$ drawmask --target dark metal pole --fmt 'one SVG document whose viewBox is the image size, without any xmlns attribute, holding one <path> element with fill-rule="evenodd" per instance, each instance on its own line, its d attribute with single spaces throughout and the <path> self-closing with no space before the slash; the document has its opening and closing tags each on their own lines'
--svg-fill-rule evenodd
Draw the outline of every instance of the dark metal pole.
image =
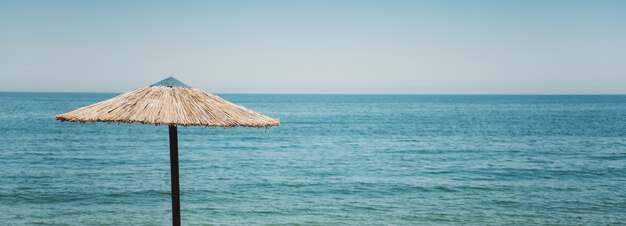
<svg viewBox="0 0 626 226">
<path fill-rule="evenodd" d="M 169 127 L 170 155 L 171 173 L 171 185 L 172 207 L 172 214 L 173 226 L 181 226 L 180 211 L 180 201 L 179 178 L 178 153 L 177 127 L 171 124 Z"/>
</svg>

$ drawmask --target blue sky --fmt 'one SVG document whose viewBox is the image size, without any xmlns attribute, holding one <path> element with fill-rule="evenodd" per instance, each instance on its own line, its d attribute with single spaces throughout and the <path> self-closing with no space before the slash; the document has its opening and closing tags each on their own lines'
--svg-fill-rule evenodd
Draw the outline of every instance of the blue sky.
<svg viewBox="0 0 626 226">
<path fill-rule="evenodd" d="M 171 75 L 188 84 L 214 93 L 326 93 L 525 94 L 559 94 L 626 93 L 626 1 L 380 1 L 187 1 L 183 2 L 167 1 L 0 1 L 0 91 L 72 91 L 121 92 L 153 83 Z"/>
</svg>

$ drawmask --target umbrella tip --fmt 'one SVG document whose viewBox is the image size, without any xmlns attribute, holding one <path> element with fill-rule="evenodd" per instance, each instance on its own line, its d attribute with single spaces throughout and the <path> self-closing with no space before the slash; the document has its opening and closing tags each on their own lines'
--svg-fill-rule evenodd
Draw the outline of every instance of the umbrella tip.
<svg viewBox="0 0 626 226">
<path fill-rule="evenodd" d="M 171 76 L 151 85 L 152 86 L 159 86 L 176 87 L 190 87 L 184 83 L 183 83 Z"/>
</svg>

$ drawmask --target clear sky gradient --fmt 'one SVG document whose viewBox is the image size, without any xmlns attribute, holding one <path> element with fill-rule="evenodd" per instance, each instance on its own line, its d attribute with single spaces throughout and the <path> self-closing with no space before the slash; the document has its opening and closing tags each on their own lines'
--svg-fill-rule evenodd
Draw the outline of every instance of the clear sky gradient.
<svg viewBox="0 0 626 226">
<path fill-rule="evenodd" d="M 626 1 L 496 1 L 195 1 L 17 1 L 0 1 L 0 91 L 21 91 L 120 92 L 151 84 L 171 75 L 190 85 L 215 93 L 402 93 L 431 94 L 626 94 Z"/>
</svg>

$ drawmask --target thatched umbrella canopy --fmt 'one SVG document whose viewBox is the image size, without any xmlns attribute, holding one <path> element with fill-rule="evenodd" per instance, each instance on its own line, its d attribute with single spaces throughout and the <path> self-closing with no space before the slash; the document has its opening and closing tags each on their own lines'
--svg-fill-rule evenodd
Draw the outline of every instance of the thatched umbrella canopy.
<svg viewBox="0 0 626 226">
<path fill-rule="evenodd" d="M 107 122 L 152 124 L 169 126 L 171 174 L 172 181 L 172 208 L 174 225 L 180 225 L 180 210 L 178 172 L 178 153 L 177 126 L 237 127 L 265 127 L 276 126 L 280 124 L 279 120 L 266 116 L 225 100 L 217 96 L 186 85 L 171 76 L 161 81 L 149 86 L 136 89 L 104 101 L 80 108 L 67 113 L 57 115 L 56 119 L 61 121 L 84 122 Z"/>
<path fill-rule="evenodd" d="M 267 127 L 279 125 L 279 120 L 268 117 L 238 105 L 229 102 L 215 95 L 188 86 L 172 77 L 171 77 L 149 86 L 136 89 L 107 100 L 83 107 L 67 113 L 56 116 L 57 120 L 79 122 L 110 122 L 154 124 L 188 126 L 231 127 Z"/>
</svg>

